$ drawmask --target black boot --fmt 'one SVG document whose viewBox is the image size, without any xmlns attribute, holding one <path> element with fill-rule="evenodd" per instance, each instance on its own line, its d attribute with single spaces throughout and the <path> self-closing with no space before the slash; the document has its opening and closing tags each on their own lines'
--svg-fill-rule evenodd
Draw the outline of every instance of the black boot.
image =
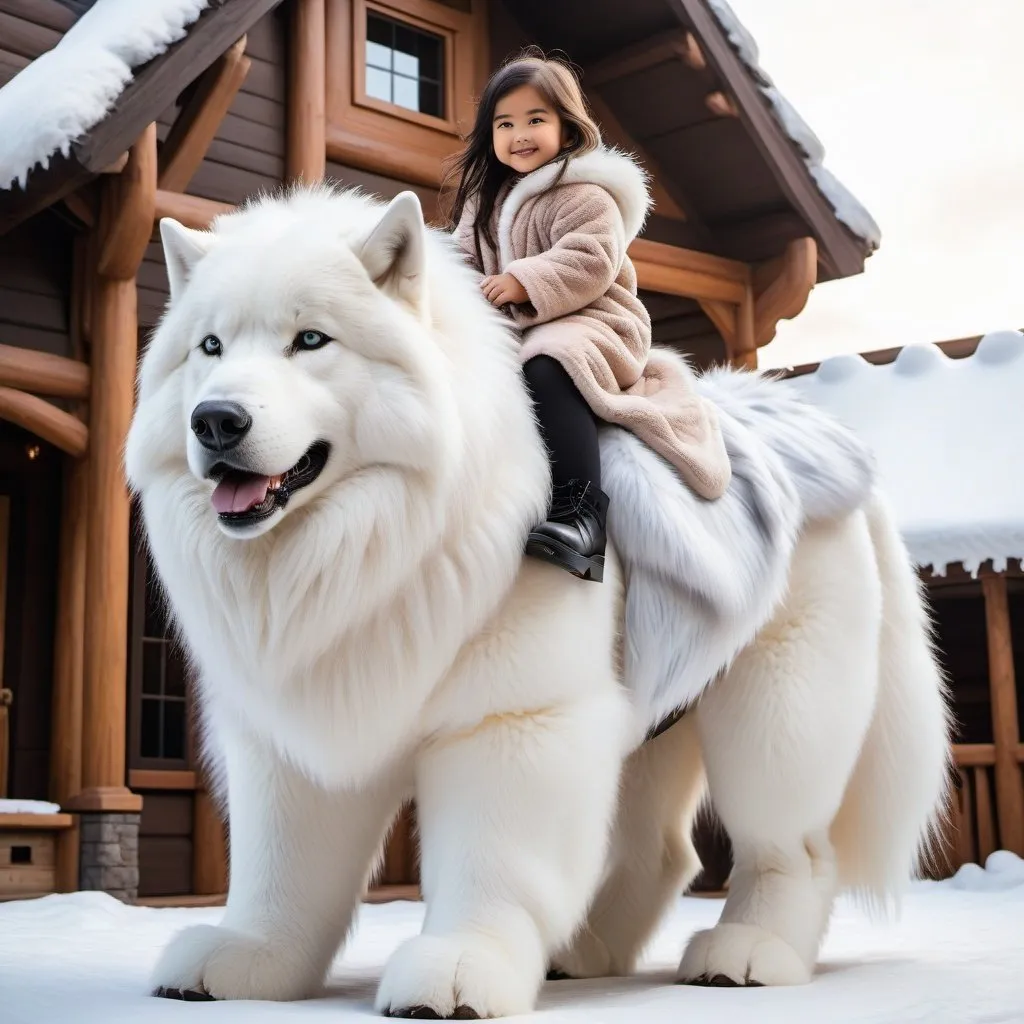
<svg viewBox="0 0 1024 1024">
<path fill-rule="evenodd" d="M 609 500 L 601 490 L 586 481 L 574 480 L 554 488 L 547 520 L 530 532 L 526 546 L 526 553 L 559 566 L 582 579 L 597 582 L 603 581 L 604 558 L 606 542 L 605 526 Z"/>
</svg>

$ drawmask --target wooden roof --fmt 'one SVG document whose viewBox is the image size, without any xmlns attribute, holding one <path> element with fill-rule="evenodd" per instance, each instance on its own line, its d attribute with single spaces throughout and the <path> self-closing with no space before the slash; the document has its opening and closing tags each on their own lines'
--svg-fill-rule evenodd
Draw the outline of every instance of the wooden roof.
<svg viewBox="0 0 1024 1024">
<path fill-rule="evenodd" d="M 641 152 L 657 170 L 659 179 L 686 214 L 686 221 L 660 216 L 653 218 L 646 237 L 752 262 L 775 257 L 790 239 L 811 233 L 819 246 L 819 282 L 858 274 L 875 245 L 842 224 L 812 175 L 797 142 L 787 134 L 760 88 L 757 72 L 744 59 L 704 0 L 518 0 L 512 6 L 525 34 L 546 48 L 563 47 L 583 70 L 585 90 L 612 113 Z"/>
<path fill-rule="evenodd" d="M 262 16 L 278 5 L 282 0 L 213 0 L 181 39 L 137 70 L 106 117 L 72 148 L 68 156 L 55 155 L 45 170 L 37 168 L 30 174 L 26 188 L 0 189 L 0 235 L 79 188 L 120 158 L 143 131 L 183 89 L 194 81 Z M 59 38 L 96 0 L 69 0 L 58 4 L 50 0 L 1 0 L 0 15 L 9 7 L 34 19 L 29 23 L 53 29 Z"/>
<path fill-rule="evenodd" d="M 842 224 L 816 182 L 798 143 L 787 134 L 760 87 L 759 73 L 712 12 L 719 0 L 491 0 L 494 57 L 526 40 L 567 52 L 584 71 L 584 85 L 609 138 L 636 150 L 655 175 L 661 201 L 644 234 L 650 239 L 755 263 L 777 257 L 791 239 L 812 234 L 818 245 L 818 282 L 860 273 L 874 245 Z M 28 190 L 0 190 L 0 233 L 77 189 L 124 153 L 131 141 L 248 28 L 281 0 L 215 0 L 182 40 L 140 69 L 108 116 L 64 158 L 57 157 L 47 170 L 31 174 Z M 95 0 L 0 0 L 0 16 L 12 7 L 52 25 L 57 39 Z"/>
</svg>

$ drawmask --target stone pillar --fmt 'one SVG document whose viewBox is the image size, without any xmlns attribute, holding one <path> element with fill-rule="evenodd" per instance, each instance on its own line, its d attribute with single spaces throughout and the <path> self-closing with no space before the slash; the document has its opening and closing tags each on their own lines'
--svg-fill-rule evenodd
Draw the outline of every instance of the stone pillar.
<svg viewBox="0 0 1024 1024">
<path fill-rule="evenodd" d="M 134 903 L 137 897 L 139 884 L 138 843 L 140 815 L 135 813 L 90 813 L 81 815 L 80 889 L 104 891 L 126 903 Z"/>
</svg>

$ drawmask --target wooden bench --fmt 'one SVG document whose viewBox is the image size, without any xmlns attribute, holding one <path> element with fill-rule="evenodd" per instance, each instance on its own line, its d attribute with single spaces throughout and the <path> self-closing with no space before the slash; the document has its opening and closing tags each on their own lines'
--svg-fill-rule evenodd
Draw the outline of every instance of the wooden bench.
<svg viewBox="0 0 1024 1024">
<path fill-rule="evenodd" d="M 71 814 L 61 813 L 44 814 L 0 813 L 0 901 L 30 898 L 51 894 L 57 890 L 57 843 L 62 833 L 73 827 L 74 818 Z"/>
</svg>

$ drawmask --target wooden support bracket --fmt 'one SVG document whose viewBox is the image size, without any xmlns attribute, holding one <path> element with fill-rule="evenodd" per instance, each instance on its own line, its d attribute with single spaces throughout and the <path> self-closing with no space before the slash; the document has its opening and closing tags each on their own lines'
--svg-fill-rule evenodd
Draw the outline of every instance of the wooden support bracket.
<svg viewBox="0 0 1024 1024">
<path fill-rule="evenodd" d="M 129 280 L 134 278 L 150 240 L 154 215 L 157 171 L 156 124 L 151 123 L 130 150 L 128 162 L 121 174 L 107 181 L 101 204 L 101 242 L 98 269 L 101 276 L 116 280 Z"/>
<path fill-rule="evenodd" d="M 732 99 L 722 91 L 715 91 L 705 95 L 705 104 L 710 112 L 720 117 L 738 117 L 739 113 L 738 109 Z"/>
<path fill-rule="evenodd" d="M 802 311 L 817 280 L 817 247 L 814 238 L 804 237 L 790 241 L 783 255 L 757 268 L 754 273 L 754 337 L 755 349 L 764 346 L 774 338 L 779 320 L 793 318 Z"/>
<path fill-rule="evenodd" d="M 154 217 L 156 222 L 165 217 L 173 218 L 186 227 L 201 230 L 207 229 L 214 218 L 220 214 L 232 212 L 235 208 L 233 205 L 190 195 L 162 190 L 157 190 Z"/>
<path fill-rule="evenodd" d="M 201 164 L 209 147 L 248 73 L 252 62 L 245 54 L 247 37 L 244 35 L 209 68 L 200 79 L 192 95 L 173 123 L 160 152 L 158 182 L 159 188 L 174 191 L 184 191 Z"/>
<path fill-rule="evenodd" d="M 0 419 L 13 423 L 33 433 L 72 456 L 79 457 L 85 454 L 88 446 L 88 428 L 80 420 L 43 399 L 14 388 L 0 387 Z"/>
</svg>

